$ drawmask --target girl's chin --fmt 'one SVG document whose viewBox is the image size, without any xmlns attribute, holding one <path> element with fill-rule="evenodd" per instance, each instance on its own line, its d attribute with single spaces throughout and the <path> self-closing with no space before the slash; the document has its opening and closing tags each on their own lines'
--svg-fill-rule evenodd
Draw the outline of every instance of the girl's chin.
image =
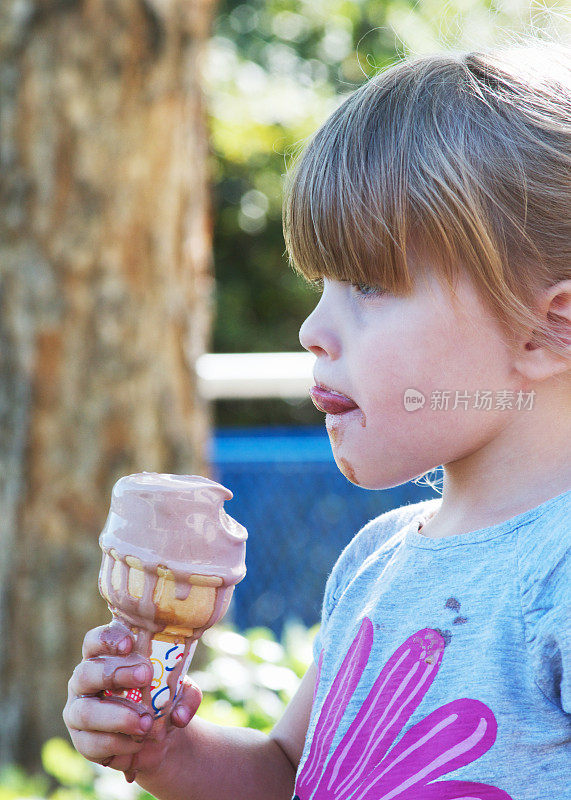
<svg viewBox="0 0 571 800">
<path fill-rule="evenodd" d="M 333 450 L 341 445 L 348 430 L 352 430 L 353 433 L 361 431 L 366 427 L 365 414 L 358 408 L 339 414 L 327 414 L 325 418 L 326 429 L 330 439 L 331 445 Z"/>
<path fill-rule="evenodd" d="M 348 449 L 332 447 L 333 454 L 337 467 L 347 480 L 365 490 L 381 490 L 390 489 L 404 484 L 413 479 L 416 475 L 400 474 L 390 474 L 388 470 L 382 472 L 379 468 L 379 464 L 363 463 L 362 459 L 348 452 Z"/>
<path fill-rule="evenodd" d="M 355 485 L 360 486 L 362 485 L 358 479 L 356 475 L 355 470 L 353 466 L 348 459 L 338 456 L 334 456 L 338 468 L 345 478 Z"/>
</svg>

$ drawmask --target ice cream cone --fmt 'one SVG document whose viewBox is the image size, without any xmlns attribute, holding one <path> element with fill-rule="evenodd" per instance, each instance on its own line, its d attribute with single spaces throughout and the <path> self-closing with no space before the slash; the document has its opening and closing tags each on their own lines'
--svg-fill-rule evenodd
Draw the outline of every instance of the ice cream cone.
<svg viewBox="0 0 571 800">
<path fill-rule="evenodd" d="M 150 659 L 156 669 L 152 685 L 133 692 L 107 692 L 108 696 L 146 705 L 156 717 L 162 717 L 170 710 L 188 667 L 197 642 L 204 631 L 220 620 L 227 610 L 236 584 L 246 574 L 244 561 L 246 530 L 225 513 L 222 503 L 233 494 L 221 485 L 198 476 L 178 476 L 143 473 L 122 478 L 114 487 L 109 517 L 100 538 L 103 556 L 99 579 L 99 588 L 114 617 L 129 627 L 135 639 L 135 651 Z"/>
</svg>

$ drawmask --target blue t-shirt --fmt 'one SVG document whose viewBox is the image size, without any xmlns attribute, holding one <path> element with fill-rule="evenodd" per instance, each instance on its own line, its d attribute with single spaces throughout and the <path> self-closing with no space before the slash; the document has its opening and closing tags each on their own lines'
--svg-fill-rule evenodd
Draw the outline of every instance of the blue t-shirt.
<svg viewBox="0 0 571 800">
<path fill-rule="evenodd" d="M 306 741 L 296 779 L 295 794 L 301 800 L 561 800 L 571 800 L 571 490 L 495 526 L 446 538 L 428 538 L 418 532 L 419 524 L 440 507 L 440 497 L 387 512 L 365 526 L 343 551 L 326 583 L 321 625 L 313 646 L 318 676 Z"/>
</svg>

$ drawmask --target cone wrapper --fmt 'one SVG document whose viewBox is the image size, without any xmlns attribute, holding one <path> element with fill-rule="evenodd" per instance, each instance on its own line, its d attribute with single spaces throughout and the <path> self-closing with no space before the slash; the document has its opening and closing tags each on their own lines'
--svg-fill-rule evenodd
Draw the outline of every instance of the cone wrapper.
<svg viewBox="0 0 571 800">
<path fill-rule="evenodd" d="M 150 688 L 150 703 L 155 719 L 160 719 L 166 714 L 176 700 L 186 674 L 189 668 L 198 640 L 167 640 L 163 641 L 154 637 L 151 641 L 151 651 L 150 660 L 153 667 L 153 678 Z M 134 688 L 120 692 L 105 690 L 104 695 L 109 698 L 114 698 L 136 704 L 143 703 L 144 695 L 144 689 Z"/>
</svg>

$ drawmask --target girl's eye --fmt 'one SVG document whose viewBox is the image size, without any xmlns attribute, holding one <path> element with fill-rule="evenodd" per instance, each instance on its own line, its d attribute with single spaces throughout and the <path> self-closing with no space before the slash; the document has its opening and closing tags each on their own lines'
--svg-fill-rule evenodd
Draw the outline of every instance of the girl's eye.
<svg viewBox="0 0 571 800">
<path fill-rule="evenodd" d="M 363 283 L 353 283 L 352 286 L 356 291 L 359 294 L 363 296 L 374 296 L 383 294 L 386 291 L 381 287 L 377 286 L 373 286 Z"/>
</svg>

